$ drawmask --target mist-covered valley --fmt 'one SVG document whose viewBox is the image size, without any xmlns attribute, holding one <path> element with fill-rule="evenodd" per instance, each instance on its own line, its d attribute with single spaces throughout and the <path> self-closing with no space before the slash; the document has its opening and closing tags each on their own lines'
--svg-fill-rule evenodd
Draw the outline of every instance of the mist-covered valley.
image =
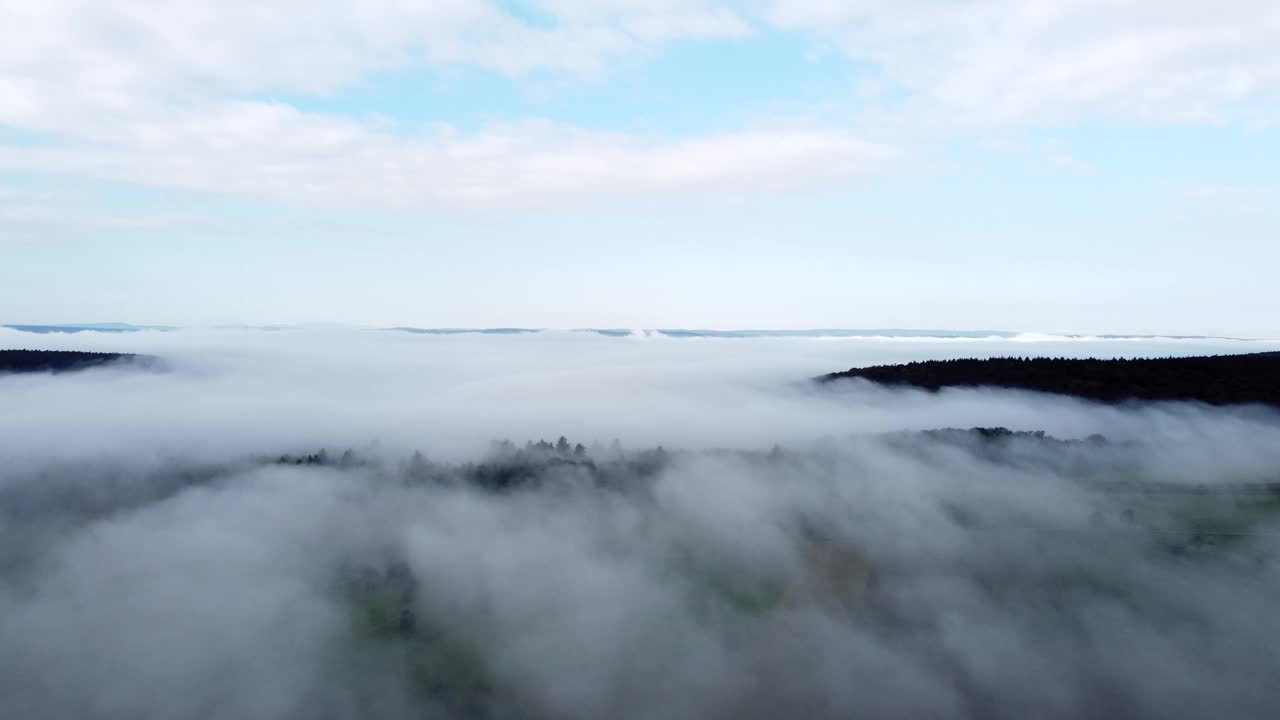
<svg viewBox="0 0 1280 720">
<path fill-rule="evenodd" d="M 979 388 L 922 392 L 853 380 L 817 385 L 810 378 L 851 366 L 973 356 L 1154 357 L 1277 350 L 1280 344 L 1222 339 L 1010 337 L 681 337 L 641 333 L 425 334 L 367 330 L 188 330 L 40 335 L 0 329 L 0 347 L 139 353 L 155 362 L 0 377 L 0 715 L 17 718 L 242 718 L 1195 717 L 1272 717 L 1280 702 L 1280 635 L 1270 616 L 1280 597 L 1280 414 L 1270 408 L 1163 402 L 1104 405 L 1060 396 Z"/>
</svg>

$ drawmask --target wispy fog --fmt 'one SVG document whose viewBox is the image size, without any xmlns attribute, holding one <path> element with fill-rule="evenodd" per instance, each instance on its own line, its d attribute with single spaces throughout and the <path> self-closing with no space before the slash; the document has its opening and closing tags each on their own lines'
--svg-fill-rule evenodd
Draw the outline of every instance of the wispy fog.
<svg viewBox="0 0 1280 720">
<path fill-rule="evenodd" d="M 0 718 L 279 718 L 1274 717 L 1280 709 L 1280 629 L 1270 618 L 1280 595 L 1278 500 L 1256 488 L 1280 481 L 1280 415 L 1270 409 L 1161 404 L 1108 407 L 1057 397 L 985 389 L 926 392 L 806 382 L 811 376 L 859 365 L 964 356 L 1161 356 L 1273 350 L 1278 344 L 1224 340 L 1013 338 L 698 338 L 553 332 L 514 336 L 427 336 L 375 330 L 195 331 L 37 335 L 0 329 L 0 346 L 132 352 L 158 356 L 159 367 L 112 366 L 74 373 L 0 376 Z M 978 426 L 1047 432 L 1050 437 L 913 432 Z M 524 445 L 567 436 L 568 450 Z M 519 477 L 501 488 L 472 479 Z"/>
</svg>

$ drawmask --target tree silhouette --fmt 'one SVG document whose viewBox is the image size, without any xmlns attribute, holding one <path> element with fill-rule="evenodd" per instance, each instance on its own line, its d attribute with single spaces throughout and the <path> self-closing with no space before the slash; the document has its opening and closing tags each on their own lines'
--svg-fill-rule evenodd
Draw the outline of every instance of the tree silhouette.
<svg viewBox="0 0 1280 720">
<path fill-rule="evenodd" d="M 63 372 L 80 370 L 125 360 L 132 360 L 139 356 L 129 354 L 46 350 L 0 350 L 0 373 L 10 372 L 14 373 L 39 372 Z"/>
<path fill-rule="evenodd" d="M 1131 400 L 1193 400 L 1215 405 L 1255 403 L 1280 406 L 1280 352 L 1238 355 L 1147 359 L 990 358 L 931 361 L 853 369 L 820 377 L 821 382 L 857 378 L 888 385 L 902 385 L 934 390 L 950 387 L 992 386 L 1061 394 L 1107 402 Z"/>
</svg>

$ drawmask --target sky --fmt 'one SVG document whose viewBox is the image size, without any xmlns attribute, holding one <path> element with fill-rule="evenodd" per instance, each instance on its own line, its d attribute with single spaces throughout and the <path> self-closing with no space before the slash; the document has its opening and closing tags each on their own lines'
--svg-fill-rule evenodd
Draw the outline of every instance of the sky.
<svg viewBox="0 0 1280 720">
<path fill-rule="evenodd" d="M 1270 0 L 711 0 L 348 0 L 223 3 L 206 0 L 0 0 L 0 323 L 124 322 L 177 325 L 307 323 L 441 327 L 972 328 L 1058 332 L 1187 333 L 1280 337 L 1273 289 L 1280 248 L 1280 6 Z"/>
</svg>

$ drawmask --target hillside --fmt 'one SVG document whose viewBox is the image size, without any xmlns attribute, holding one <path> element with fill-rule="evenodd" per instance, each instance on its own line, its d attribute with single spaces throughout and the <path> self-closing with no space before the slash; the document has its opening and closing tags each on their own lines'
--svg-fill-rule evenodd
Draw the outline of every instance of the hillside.
<svg viewBox="0 0 1280 720">
<path fill-rule="evenodd" d="M 1148 359 L 1003 358 L 942 360 L 856 368 L 819 377 L 820 382 L 859 378 L 886 385 L 908 386 L 932 390 L 948 387 L 970 387 L 983 386 L 1018 389 L 1059 394 L 1106 402 L 1141 400 L 1198 401 L 1214 405 L 1263 404 L 1280 407 L 1280 352 L 1254 354 Z"/>
<path fill-rule="evenodd" d="M 41 350 L 0 350 L 0 373 L 57 372 L 75 371 L 119 361 L 138 358 L 132 354 Z"/>
</svg>

